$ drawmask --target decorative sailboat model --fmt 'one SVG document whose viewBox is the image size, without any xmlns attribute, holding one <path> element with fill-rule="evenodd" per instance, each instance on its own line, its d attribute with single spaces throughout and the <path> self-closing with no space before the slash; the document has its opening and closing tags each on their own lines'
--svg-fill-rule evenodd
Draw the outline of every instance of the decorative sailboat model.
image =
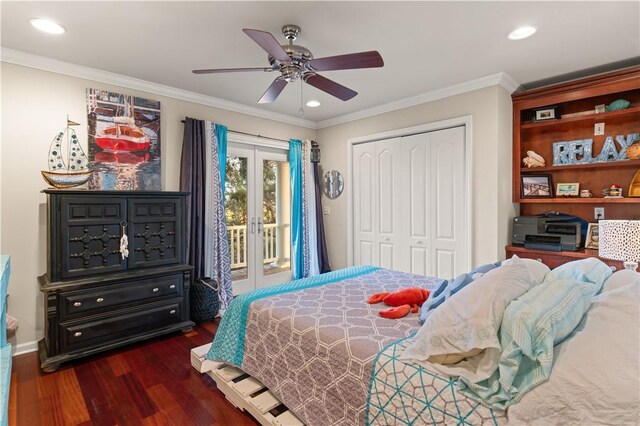
<svg viewBox="0 0 640 426">
<path fill-rule="evenodd" d="M 75 132 L 70 126 L 77 126 L 80 124 L 69 120 L 67 115 L 67 125 L 64 130 L 58 133 L 54 138 L 49 149 L 48 165 L 49 171 L 41 171 L 43 178 L 53 187 L 62 189 L 74 187 L 86 183 L 89 179 L 92 173 L 89 169 L 88 159 L 81 147 Z M 63 157 L 63 144 L 65 140 L 66 135 L 66 163 Z"/>
</svg>

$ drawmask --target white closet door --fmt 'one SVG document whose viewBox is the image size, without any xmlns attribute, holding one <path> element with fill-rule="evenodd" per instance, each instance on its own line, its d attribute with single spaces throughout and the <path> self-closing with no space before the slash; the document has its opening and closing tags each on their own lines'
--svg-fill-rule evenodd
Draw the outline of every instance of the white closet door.
<svg viewBox="0 0 640 426">
<path fill-rule="evenodd" d="M 353 145 L 353 184 L 354 228 L 354 265 L 361 265 L 366 264 L 375 265 L 379 264 L 375 255 L 375 202 L 374 197 L 376 177 L 375 166 L 375 159 L 376 155 L 374 143 Z"/>
<path fill-rule="evenodd" d="M 399 145 L 399 159 L 401 165 L 398 170 L 399 187 L 397 192 L 403 199 L 398 203 L 403 206 L 400 213 L 400 229 L 401 241 L 399 245 L 402 261 L 399 269 L 408 272 L 424 275 L 429 275 L 432 268 L 431 263 L 430 224 L 430 202 L 432 190 L 430 170 L 430 160 L 429 133 L 424 133 L 401 138 Z"/>
<path fill-rule="evenodd" d="M 378 260 L 377 265 L 385 268 L 406 271 L 406 267 L 401 256 L 400 247 L 403 243 L 400 231 L 400 214 L 403 209 L 403 186 L 398 172 L 402 168 L 398 154 L 400 149 L 400 138 L 379 141 L 375 143 L 376 163 L 376 180 L 374 184 L 375 193 L 374 197 L 376 222 L 376 249 L 373 256 Z"/>
<path fill-rule="evenodd" d="M 431 237 L 432 253 L 432 266 L 431 275 L 443 278 L 451 278 L 463 272 L 467 265 L 466 254 L 465 197 L 465 177 L 464 126 L 440 131 L 429 133 L 430 161 L 430 174 L 431 196 L 429 196 Z"/>
<path fill-rule="evenodd" d="M 371 264 L 390 269 L 446 278 L 451 278 L 463 272 L 467 268 L 466 250 L 465 161 L 465 136 L 464 127 L 449 129 L 355 145 L 353 151 L 354 264 Z"/>
</svg>

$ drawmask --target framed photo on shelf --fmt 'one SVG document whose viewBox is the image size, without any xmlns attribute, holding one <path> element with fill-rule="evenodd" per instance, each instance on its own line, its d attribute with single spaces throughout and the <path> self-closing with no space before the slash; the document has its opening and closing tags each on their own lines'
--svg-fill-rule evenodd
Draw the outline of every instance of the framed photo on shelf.
<svg viewBox="0 0 640 426">
<path fill-rule="evenodd" d="M 558 183 L 556 189 L 556 197 L 575 197 L 579 196 L 579 189 L 580 183 Z"/>
<path fill-rule="evenodd" d="M 596 223 L 589 223 L 588 226 L 585 244 L 585 249 L 599 249 L 599 225 Z"/>
<path fill-rule="evenodd" d="M 521 198 L 553 198 L 552 187 L 552 180 L 550 174 L 526 174 L 521 176 Z"/>
<path fill-rule="evenodd" d="M 558 112 L 558 106 L 551 106 L 549 107 L 540 108 L 534 110 L 534 114 L 533 121 L 536 122 L 551 120 L 556 120 L 560 118 Z"/>
</svg>

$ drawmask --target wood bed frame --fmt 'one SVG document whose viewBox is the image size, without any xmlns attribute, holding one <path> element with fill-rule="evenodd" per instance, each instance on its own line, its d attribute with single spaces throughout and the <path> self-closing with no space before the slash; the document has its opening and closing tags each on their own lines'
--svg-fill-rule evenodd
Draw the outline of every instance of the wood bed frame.
<svg viewBox="0 0 640 426">
<path fill-rule="evenodd" d="M 305 426 L 302 422 L 270 391 L 260 382 L 240 369 L 220 362 L 208 360 L 204 357 L 211 347 L 211 343 L 191 349 L 191 364 L 198 372 L 209 375 L 215 382 L 218 388 L 225 396 L 227 400 L 237 408 L 251 414 L 262 426 Z"/>
</svg>

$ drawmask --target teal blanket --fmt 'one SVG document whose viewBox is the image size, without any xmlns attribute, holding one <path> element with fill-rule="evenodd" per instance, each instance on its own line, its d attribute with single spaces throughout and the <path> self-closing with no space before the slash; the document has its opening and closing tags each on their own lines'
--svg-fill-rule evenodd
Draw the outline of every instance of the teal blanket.
<svg viewBox="0 0 640 426">
<path fill-rule="evenodd" d="M 215 359 L 235 366 L 242 367 L 244 356 L 244 340 L 248 313 L 250 304 L 259 299 L 293 291 L 324 285 L 370 273 L 381 268 L 370 266 L 355 266 L 319 275 L 289 282 L 278 285 L 254 290 L 240 295 L 234 299 L 223 316 L 215 336 L 214 342 L 206 356 L 207 359 Z"/>
</svg>

